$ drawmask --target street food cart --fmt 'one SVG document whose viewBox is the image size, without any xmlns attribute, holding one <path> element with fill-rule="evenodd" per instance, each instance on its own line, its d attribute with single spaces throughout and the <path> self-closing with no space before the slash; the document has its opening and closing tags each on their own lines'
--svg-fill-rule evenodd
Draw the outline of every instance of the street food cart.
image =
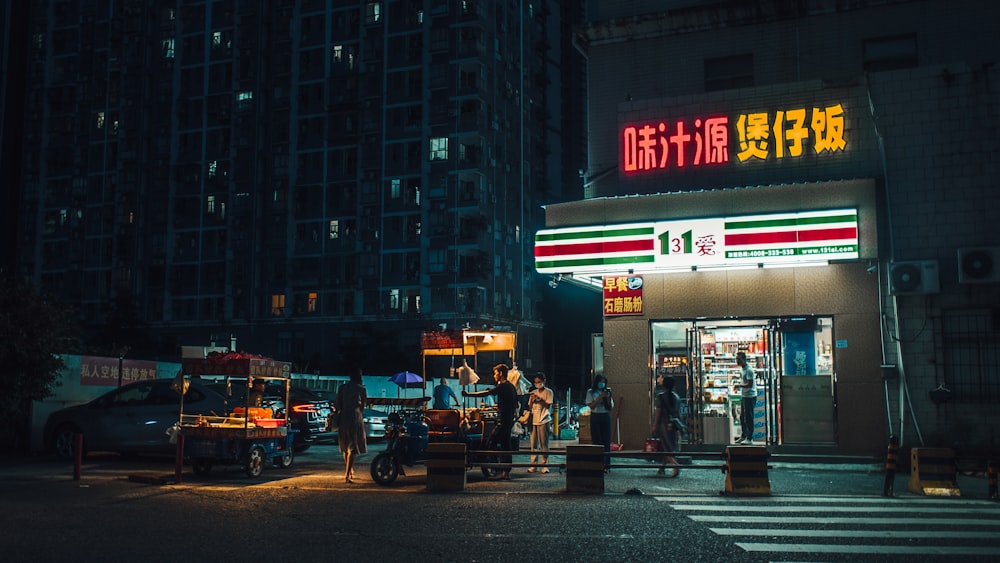
<svg viewBox="0 0 1000 563">
<path fill-rule="evenodd" d="M 219 377 L 225 382 L 227 393 L 226 411 L 215 416 L 185 414 L 182 392 L 179 427 L 182 440 L 184 457 L 189 460 L 195 473 L 201 475 L 207 474 L 214 465 L 242 464 L 248 476 L 259 477 L 266 461 L 283 468 L 290 466 L 293 460 L 292 444 L 295 432 L 289 425 L 287 405 L 290 386 L 290 364 L 244 353 L 231 352 L 226 354 L 214 353 L 205 358 L 184 358 L 177 382 L 187 390 L 187 382 L 190 378 Z M 280 381 L 285 395 L 271 404 L 256 406 L 251 403 L 253 381 L 261 379 L 267 381 Z M 243 387 L 243 393 L 230 393 L 234 387 Z M 235 395 L 239 399 L 230 404 L 229 399 Z"/>
</svg>

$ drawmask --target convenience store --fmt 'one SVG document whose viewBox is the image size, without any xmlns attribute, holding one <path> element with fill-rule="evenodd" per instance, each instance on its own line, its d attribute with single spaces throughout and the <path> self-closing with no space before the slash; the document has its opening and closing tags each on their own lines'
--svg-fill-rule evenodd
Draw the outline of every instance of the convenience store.
<svg viewBox="0 0 1000 563">
<path fill-rule="evenodd" d="M 558 281 L 588 284 L 604 292 L 603 369 L 623 406 L 620 415 L 622 440 L 627 448 L 638 448 L 649 430 L 657 374 L 671 374 L 685 403 L 689 444 L 724 445 L 740 435 L 738 423 L 742 400 L 734 395 L 735 352 L 746 351 L 756 372 L 759 394 L 755 407 L 755 440 L 762 444 L 825 446 L 840 452 L 872 454 L 884 449 L 884 436 L 870 430 L 882 427 L 885 419 L 884 392 L 880 371 L 881 349 L 878 276 L 873 274 L 877 253 L 877 210 L 874 180 L 846 180 L 719 190 L 591 199 L 546 207 L 547 228 L 536 235 L 536 269 Z M 772 250 L 737 251 L 730 247 L 740 240 L 733 230 L 757 227 L 787 234 L 758 237 Z M 709 237 L 716 243 L 713 255 L 698 250 Z"/>
</svg>

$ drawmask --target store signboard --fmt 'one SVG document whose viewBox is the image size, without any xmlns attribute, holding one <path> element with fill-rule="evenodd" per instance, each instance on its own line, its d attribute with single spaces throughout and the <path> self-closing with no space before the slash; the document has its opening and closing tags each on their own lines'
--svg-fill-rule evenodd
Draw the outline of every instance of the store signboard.
<svg viewBox="0 0 1000 563">
<path fill-rule="evenodd" d="M 599 225 L 540 230 L 535 237 L 535 263 L 537 272 L 545 274 L 609 273 L 628 271 L 679 271 L 703 268 L 717 268 L 813 265 L 831 260 L 855 259 L 859 257 L 858 216 L 856 208 L 792 213 L 651 222 L 615 225 Z"/>
<path fill-rule="evenodd" d="M 626 276 L 608 276 L 603 278 L 604 312 L 604 316 L 643 315 L 643 281 L 642 276 L 634 275 Z"/>
<path fill-rule="evenodd" d="M 803 158 L 807 155 L 843 152 L 847 145 L 845 133 L 845 113 L 842 103 L 821 106 L 791 107 L 726 115 L 709 115 L 683 119 L 666 118 L 625 124 L 620 133 L 620 169 L 626 176 L 640 176 L 689 168 L 735 167 L 752 162 L 776 162 Z"/>
</svg>

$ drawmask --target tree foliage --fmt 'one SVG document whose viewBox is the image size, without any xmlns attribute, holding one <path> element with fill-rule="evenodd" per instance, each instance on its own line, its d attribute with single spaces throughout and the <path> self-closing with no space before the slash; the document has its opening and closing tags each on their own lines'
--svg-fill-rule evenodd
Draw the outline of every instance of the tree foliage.
<svg viewBox="0 0 1000 563">
<path fill-rule="evenodd" d="M 31 403 L 50 396 L 54 386 L 58 385 L 58 376 L 65 363 L 57 353 L 72 353 L 78 349 L 74 318 L 71 311 L 57 303 L 43 297 L 30 287 L 7 280 L 0 280 L 0 390 L 0 408 L 14 424 L 0 431 L 0 442 L 23 438 L 30 423 Z"/>
</svg>

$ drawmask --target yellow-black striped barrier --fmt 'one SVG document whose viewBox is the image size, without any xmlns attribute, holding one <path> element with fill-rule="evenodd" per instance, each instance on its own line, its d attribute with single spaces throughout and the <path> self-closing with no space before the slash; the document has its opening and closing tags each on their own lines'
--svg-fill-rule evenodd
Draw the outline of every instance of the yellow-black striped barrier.
<svg viewBox="0 0 1000 563">
<path fill-rule="evenodd" d="M 894 480 L 897 468 L 898 439 L 894 436 L 890 436 L 887 452 L 885 467 L 885 475 L 883 492 L 883 496 L 893 496 L 894 492 L 893 490 Z"/>
<path fill-rule="evenodd" d="M 604 494 L 604 458 L 605 454 L 603 446 L 597 445 L 568 445 L 566 449 L 566 492 L 573 493 Z"/>
<path fill-rule="evenodd" d="M 771 491 L 768 476 L 768 467 L 767 462 L 770 455 L 765 446 L 727 446 L 724 455 L 726 460 L 722 470 L 726 475 L 724 494 L 751 495 L 770 495 Z"/>
<path fill-rule="evenodd" d="M 960 496 L 960 491 L 957 482 L 957 469 L 954 450 L 947 448 L 911 448 L 910 478 L 908 485 L 909 492 L 931 496 Z"/>
<path fill-rule="evenodd" d="M 430 491 L 463 491 L 466 484 L 466 443 L 429 443 L 426 448 L 426 488 Z"/>
</svg>

